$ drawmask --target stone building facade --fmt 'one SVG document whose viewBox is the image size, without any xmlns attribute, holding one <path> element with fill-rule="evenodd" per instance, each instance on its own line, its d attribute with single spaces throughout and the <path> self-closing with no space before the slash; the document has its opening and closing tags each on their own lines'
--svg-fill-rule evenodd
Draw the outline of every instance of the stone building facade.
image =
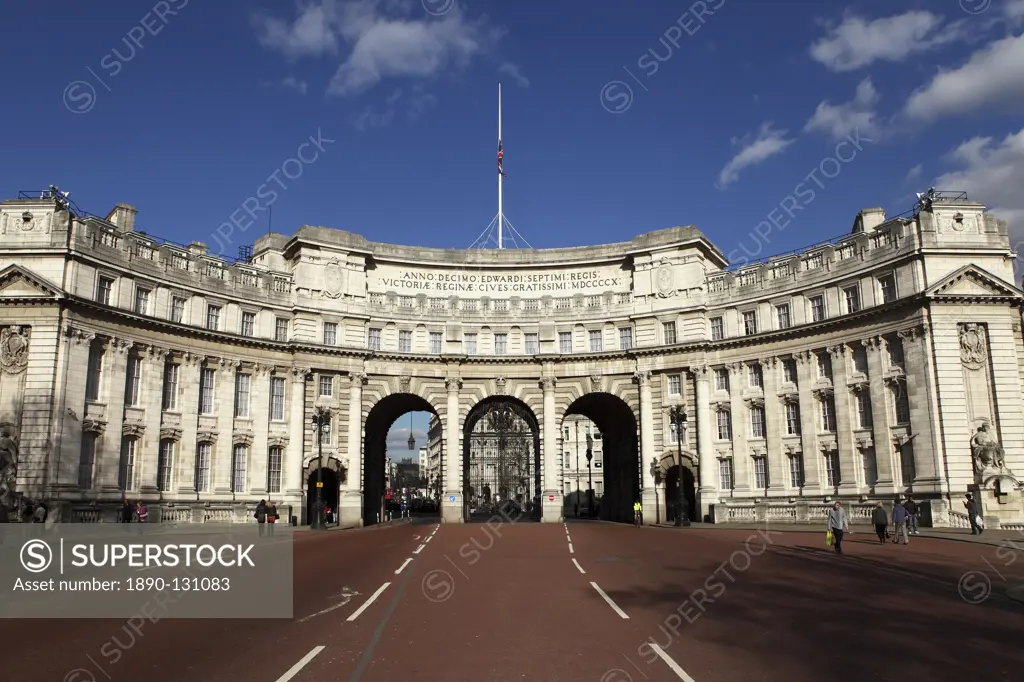
<svg viewBox="0 0 1024 682">
<path fill-rule="evenodd" d="M 530 428 L 538 469 L 533 492 L 544 521 L 559 521 L 566 513 L 565 425 L 576 415 L 588 418 L 602 435 L 602 517 L 629 522 L 634 499 L 653 510 L 680 477 L 669 409 L 680 405 L 689 416 L 682 443 L 682 483 L 698 514 L 718 522 L 817 519 L 830 499 L 848 500 L 857 519 L 864 519 L 871 499 L 910 493 L 925 503 L 926 521 L 935 525 L 964 524 L 959 498 L 970 488 L 979 492 L 992 523 L 1024 523 L 1017 472 L 1024 472 L 1022 293 L 1015 285 L 1006 226 L 965 196 L 937 194 L 912 215 L 888 219 L 880 208 L 860 211 L 848 235 L 797 253 L 735 268 L 698 229 L 685 226 L 650 232 L 623 243 L 544 250 L 460 251 L 378 244 L 346 231 L 305 226 L 292 237 L 272 233 L 257 240 L 252 258 L 229 263 L 208 253 L 204 244 L 176 245 L 137 231 L 135 208 L 120 203 L 105 219 L 73 216 L 55 198 L 20 198 L 0 203 L 0 422 L 5 498 L 45 499 L 67 521 L 109 520 L 122 496 L 145 499 L 162 521 L 249 520 L 254 502 L 270 496 L 301 523 L 308 519 L 316 469 L 323 466 L 326 496 L 346 526 L 372 522 L 383 492 L 386 434 L 394 420 L 413 409 L 436 414 L 442 518 L 455 523 L 466 517 L 468 437 L 494 405 L 511 406 Z M 310 424 L 315 408 L 330 410 L 330 425 L 319 444 Z"/>
</svg>

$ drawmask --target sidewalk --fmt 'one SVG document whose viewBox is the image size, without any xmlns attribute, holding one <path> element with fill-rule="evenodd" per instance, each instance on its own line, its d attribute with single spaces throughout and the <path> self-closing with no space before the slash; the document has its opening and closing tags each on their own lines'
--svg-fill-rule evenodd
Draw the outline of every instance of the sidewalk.
<svg viewBox="0 0 1024 682">
<path fill-rule="evenodd" d="M 919 528 L 920 535 L 911 537 L 929 538 L 998 546 L 1014 541 L 1018 547 L 1024 548 L 1024 532 L 1007 530 L 987 530 L 981 535 L 972 535 L 969 529 L 949 528 Z M 692 523 L 689 529 L 717 530 L 755 530 L 769 527 L 776 532 L 796 532 L 825 534 L 825 529 L 822 525 L 800 524 L 726 524 Z M 875 536 L 874 529 L 866 524 L 853 525 L 853 535 Z M 650 524 L 644 527 L 677 529 L 672 523 Z M 685 527 L 678 530 L 687 530 Z"/>
</svg>

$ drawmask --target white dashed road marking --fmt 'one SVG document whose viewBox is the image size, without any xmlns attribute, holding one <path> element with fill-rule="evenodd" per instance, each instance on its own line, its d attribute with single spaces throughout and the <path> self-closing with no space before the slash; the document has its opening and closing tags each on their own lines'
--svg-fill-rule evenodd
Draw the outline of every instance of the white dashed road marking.
<svg viewBox="0 0 1024 682">
<path fill-rule="evenodd" d="M 649 645 L 655 652 L 682 681 L 689 682 L 695 682 L 675 661 L 654 642 L 649 642 Z"/>
<path fill-rule="evenodd" d="M 569 550 L 570 554 L 573 554 L 574 552 L 572 543 L 570 541 L 569 546 Z"/>
<path fill-rule="evenodd" d="M 598 586 L 596 582 L 590 582 L 592 586 L 621 618 L 625 619 L 629 619 L 629 616 L 619 608 L 605 592 Z"/>
<path fill-rule="evenodd" d="M 296 664 L 277 680 L 276 682 L 287 682 L 295 677 L 301 670 L 307 664 L 317 655 L 324 650 L 325 646 L 318 646 L 314 648 Z"/>
<path fill-rule="evenodd" d="M 347 619 L 347 621 L 351 622 L 357 619 L 379 596 L 390 584 L 390 582 L 385 582 L 375 593 L 368 598 L 366 602 L 362 605 L 351 615 Z"/>
<path fill-rule="evenodd" d="M 580 572 L 581 574 L 585 574 L 584 570 L 575 558 L 571 559 L 575 565 Z"/>
<path fill-rule="evenodd" d="M 418 554 L 424 549 L 425 545 L 426 544 L 420 544 L 417 549 L 412 552 L 414 554 Z"/>
<path fill-rule="evenodd" d="M 396 575 L 400 574 L 405 567 L 410 563 L 412 562 L 412 558 L 407 558 L 403 564 L 395 572 Z"/>
</svg>

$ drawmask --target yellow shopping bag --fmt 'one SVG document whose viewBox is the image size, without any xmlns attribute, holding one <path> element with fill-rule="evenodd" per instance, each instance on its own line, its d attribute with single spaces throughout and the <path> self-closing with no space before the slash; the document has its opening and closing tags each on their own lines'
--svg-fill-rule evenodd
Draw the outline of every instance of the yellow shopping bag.
<svg viewBox="0 0 1024 682">
<path fill-rule="evenodd" d="M 832 530 L 828 530 L 827 532 L 826 539 L 826 545 L 828 546 L 832 546 L 834 542 L 834 536 Z"/>
</svg>

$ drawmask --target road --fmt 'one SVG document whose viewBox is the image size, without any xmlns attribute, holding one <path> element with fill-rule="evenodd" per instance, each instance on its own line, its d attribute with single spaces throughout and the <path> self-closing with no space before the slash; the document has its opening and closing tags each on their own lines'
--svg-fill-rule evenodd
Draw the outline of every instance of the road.
<svg viewBox="0 0 1024 682">
<path fill-rule="evenodd" d="M 643 528 L 581 521 L 562 524 L 511 523 L 498 518 L 487 524 L 440 526 L 431 519 L 375 530 L 295 534 L 293 620 L 168 620 L 131 626 L 123 621 L 0 621 L 0 636 L 5 645 L 5 678 L 16 682 L 183 681 L 325 682 L 412 679 L 458 682 L 554 681 L 619 682 L 734 682 L 756 680 L 859 682 L 866 680 L 1020 680 L 1024 605 L 1002 596 L 1003 582 L 1024 581 L 1024 556 L 1010 548 L 914 537 L 909 546 L 881 545 L 861 532 L 847 539 L 845 555 L 836 556 L 824 546 L 824 534 L 749 530 Z"/>
</svg>

